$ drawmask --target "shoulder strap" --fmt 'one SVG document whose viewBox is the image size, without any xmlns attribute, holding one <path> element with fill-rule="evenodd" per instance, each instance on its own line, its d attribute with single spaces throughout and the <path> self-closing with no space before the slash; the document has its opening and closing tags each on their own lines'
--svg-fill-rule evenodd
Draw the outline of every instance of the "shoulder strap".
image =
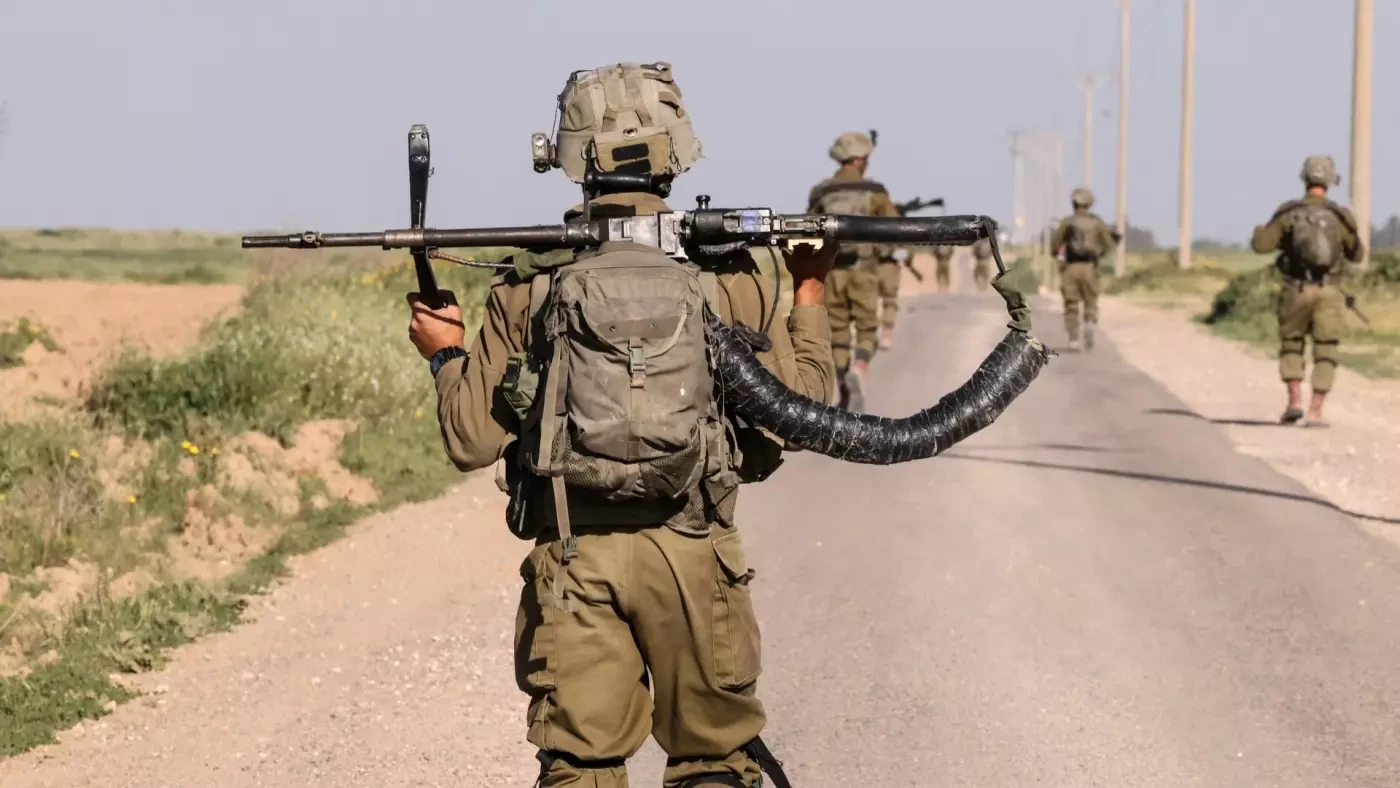
<svg viewBox="0 0 1400 788">
<path fill-rule="evenodd" d="M 548 273 L 540 273 L 530 279 L 530 305 L 524 333 L 524 347 L 528 354 L 532 348 L 533 333 L 538 322 L 541 318 L 542 311 L 547 301 L 551 286 L 552 278 Z"/>
<path fill-rule="evenodd" d="M 1329 199 L 1324 202 L 1315 204 L 1326 208 L 1335 215 L 1344 226 L 1354 233 L 1359 232 L 1353 216 L 1352 216 L 1339 205 Z M 1315 203 L 1310 203 L 1305 200 L 1294 200 L 1285 203 L 1278 208 L 1271 220 L 1276 221 L 1286 214 L 1295 210 L 1308 207 Z"/>
<path fill-rule="evenodd" d="M 720 289 L 717 275 L 714 271 L 702 270 L 697 274 L 705 301 L 710 310 L 719 318 L 723 319 L 727 316 L 721 308 L 719 295 Z"/>
<path fill-rule="evenodd" d="M 545 376 L 544 399 L 540 406 L 540 423 L 539 446 L 532 471 L 550 478 L 557 528 L 562 547 L 562 553 L 552 581 L 553 604 L 562 611 L 570 611 L 572 606 L 565 596 L 565 584 L 568 564 L 577 556 L 577 538 L 572 532 L 566 488 L 562 472 L 556 465 L 554 443 L 563 409 L 561 405 L 568 371 L 565 359 L 565 342 L 559 337 L 560 327 L 543 325 L 550 316 L 543 314 L 554 279 L 558 276 L 557 271 L 548 274 L 538 275 L 531 280 L 531 314 L 530 325 L 545 330 L 548 339 L 551 357 Z"/>
</svg>

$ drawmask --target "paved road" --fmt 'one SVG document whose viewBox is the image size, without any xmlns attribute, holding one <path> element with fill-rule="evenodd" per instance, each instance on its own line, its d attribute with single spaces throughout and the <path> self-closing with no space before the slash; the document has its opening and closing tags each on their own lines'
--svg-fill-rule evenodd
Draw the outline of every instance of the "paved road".
<svg viewBox="0 0 1400 788">
<path fill-rule="evenodd" d="M 1060 357 L 1000 422 L 941 459 L 893 468 L 863 468 L 797 455 L 772 483 L 750 491 L 742 508 L 765 636 L 763 693 L 770 708 L 769 741 L 799 786 L 1137 786 L 1145 788 L 1400 785 L 1400 553 L 1255 460 L 1234 454 L 1212 424 L 1171 415 L 1181 405 L 1106 348 L 1089 355 Z M 448 498 L 381 517 L 301 565 L 298 580 L 265 600 L 255 623 L 186 650 L 171 669 L 146 681 L 165 692 L 86 729 L 58 747 L 0 765 L 0 784 L 15 788 L 99 786 L 527 786 L 534 761 L 520 738 L 524 710 L 511 682 L 508 642 L 522 546 L 502 534 L 490 483 L 478 479 Z M 992 296 L 959 295 L 911 302 L 894 352 L 876 362 L 871 409 L 899 415 L 927 405 L 966 376 L 1002 333 Z M 659 755 L 649 747 L 634 764 L 633 785 L 655 785 Z M 1053 346 L 1064 338 L 1053 324 L 1040 327 Z"/>
</svg>

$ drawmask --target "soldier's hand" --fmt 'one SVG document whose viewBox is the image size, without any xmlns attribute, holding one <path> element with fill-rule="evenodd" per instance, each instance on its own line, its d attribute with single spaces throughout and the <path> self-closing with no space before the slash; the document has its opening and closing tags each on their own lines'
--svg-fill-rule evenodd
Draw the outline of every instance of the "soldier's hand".
<svg viewBox="0 0 1400 788">
<path fill-rule="evenodd" d="M 1344 296 L 1345 306 L 1349 309 L 1354 309 L 1356 304 L 1356 298 L 1354 294 L 1346 293 Z"/>
<path fill-rule="evenodd" d="M 783 250 L 786 266 L 793 278 L 794 294 L 793 306 L 804 306 L 822 304 L 825 300 L 825 279 L 834 266 L 839 245 L 832 242 L 825 242 L 818 249 L 809 244 L 795 244 Z"/>
<path fill-rule="evenodd" d="M 447 347 L 465 347 L 465 328 L 461 309 L 452 291 L 439 291 L 447 303 L 439 309 L 432 309 L 427 306 L 419 293 L 410 293 L 406 296 L 411 309 L 408 331 L 409 338 L 424 359 L 430 359 L 438 351 Z"/>
<path fill-rule="evenodd" d="M 793 278 L 795 287 L 800 286 L 804 281 L 813 280 L 824 282 L 834 265 L 839 245 L 827 241 L 818 248 L 806 243 L 796 243 L 783 250 L 786 266 Z"/>
</svg>

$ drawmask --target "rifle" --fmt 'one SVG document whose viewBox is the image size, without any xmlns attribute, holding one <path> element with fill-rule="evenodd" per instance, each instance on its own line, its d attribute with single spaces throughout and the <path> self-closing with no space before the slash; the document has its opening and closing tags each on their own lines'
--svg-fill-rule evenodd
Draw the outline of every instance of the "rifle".
<svg viewBox="0 0 1400 788">
<path fill-rule="evenodd" d="M 615 240 L 650 246 L 679 261 L 720 268 L 732 261 L 731 253 L 752 245 L 775 245 L 793 241 L 903 245 L 967 245 L 986 238 L 991 244 L 998 269 L 1005 275 L 995 221 L 986 216 L 892 217 L 778 214 L 767 208 L 709 209 L 709 196 L 699 196 L 695 211 L 666 211 L 651 216 L 593 217 L 587 206 L 590 198 L 611 191 L 666 193 L 669 182 L 646 173 L 601 173 L 590 167 L 584 178 L 585 208 L 582 217 L 557 225 L 491 228 L 433 229 L 425 227 L 426 185 L 430 173 L 426 127 L 416 126 L 410 133 L 410 228 L 375 232 L 327 233 L 308 231 L 298 234 L 242 237 L 244 249 L 275 248 L 375 247 L 412 250 L 422 299 L 441 294 L 430 264 L 432 258 L 453 260 L 438 249 L 501 246 L 538 250 L 582 250 Z M 851 413 L 792 391 L 755 356 L 753 340 L 709 310 L 704 316 L 718 386 L 736 413 L 793 446 L 851 462 L 886 465 L 933 457 L 992 423 L 1037 377 L 1051 355 L 1030 333 L 1029 308 L 1014 282 L 997 282 L 1013 319 L 1008 332 L 963 386 L 918 413 L 903 419 Z"/>
<path fill-rule="evenodd" d="M 945 208 L 945 198 L 934 198 L 926 200 L 917 197 L 911 200 L 901 203 L 896 203 L 895 206 L 901 216 L 932 207 Z M 900 262 L 918 282 L 924 282 L 924 276 L 913 263 L 912 255 Z"/>
<path fill-rule="evenodd" d="M 943 197 L 926 200 L 917 197 L 904 203 L 896 203 L 896 207 L 902 216 L 914 212 L 926 209 L 932 207 L 945 208 L 945 201 Z"/>
<path fill-rule="evenodd" d="M 424 227 L 429 157 L 427 128 L 418 124 L 409 132 L 411 227 L 373 232 L 325 233 L 312 230 L 287 235 L 243 236 L 243 249 L 273 248 L 308 249 L 351 247 L 379 247 L 383 249 L 409 249 L 413 254 L 420 293 L 426 300 L 439 289 L 428 258 L 471 264 L 438 253 L 439 249 L 503 246 L 539 251 L 594 248 L 608 241 L 624 241 L 652 246 L 675 259 L 704 265 L 717 248 L 781 244 L 786 242 L 819 239 L 824 243 L 873 243 L 895 245 L 969 245 L 986 237 L 996 249 L 996 222 L 988 216 L 886 217 L 831 215 L 779 214 L 768 208 L 711 209 L 709 195 L 698 196 L 696 210 L 664 212 L 648 216 L 593 218 L 588 214 L 563 224 L 489 228 L 433 229 Z M 584 186 L 586 199 L 608 192 L 650 190 L 653 184 L 649 174 L 589 171 Z M 1005 271 L 998 249 L 996 258 L 999 270 Z"/>
<path fill-rule="evenodd" d="M 1343 292 L 1346 307 L 1356 315 L 1368 328 L 1371 327 L 1371 323 L 1364 313 L 1356 305 L 1356 298 L 1354 294 Z"/>
</svg>

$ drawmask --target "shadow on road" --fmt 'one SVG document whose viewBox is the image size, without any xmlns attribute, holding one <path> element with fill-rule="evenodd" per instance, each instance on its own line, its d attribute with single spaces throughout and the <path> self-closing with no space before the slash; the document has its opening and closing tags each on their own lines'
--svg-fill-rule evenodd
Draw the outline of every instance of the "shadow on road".
<svg viewBox="0 0 1400 788">
<path fill-rule="evenodd" d="M 1400 519 L 1360 513 L 1345 509 L 1327 500 L 1314 496 L 1199 479 L 1194 479 L 1114 469 L 1072 465 L 1030 460 L 972 456 L 964 453 L 965 449 L 960 449 L 956 452 L 944 454 L 942 458 L 1009 465 L 1031 468 L 1076 472 L 1110 477 L 1240 493 L 1293 501 L 1314 505 L 1358 519 L 1388 525 L 1400 525 Z"/>
<path fill-rule="evenodd" d="M 1136 450 L 1112 447 L 1056 443 L 1035 443 L 1031 444 L 1007 445 L 980 445 L 962 446 L 958 451 L 968 453 L 1031 450 L 1049 450 L 1075 452 L 1087 452 L 1102 453 L 1107 452 L 1136 453 Z"/>
<path fill-rule="evenodd" d="M 1295 428 L 1290 425 L 1283 425 L 1275 420 L 1243 419 L 1209 419 L 1193 411 L 1180 408 L 1152 408 L 1144 412 L 1150 415 L 1165 415 L 1189 417 L 1219 425 L 1276 427 L 1284 427 Z"/>
</svg>

